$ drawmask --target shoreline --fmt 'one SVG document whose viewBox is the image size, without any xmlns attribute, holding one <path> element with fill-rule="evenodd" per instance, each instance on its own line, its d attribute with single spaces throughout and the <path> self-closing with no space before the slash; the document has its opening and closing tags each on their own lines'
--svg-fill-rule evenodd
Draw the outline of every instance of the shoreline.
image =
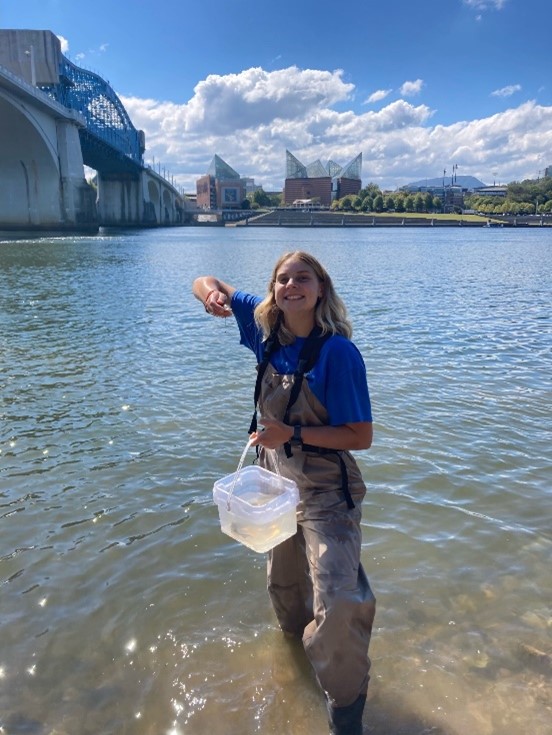
<svg viewBox="0 0 552 735">
<path fill-rule="evenodd" d="M 522 227 L 527 228 L 552 226 L 552 218 L 539 216 L 509 217 L 499 215 L 490 217 L 475 215 L 454 215 L 414 216 L 410 214 L 400 215 L 381 215 L 319 211 L 274 210 L 238 221 L 222 223 L 226 226 L 243 227 L 316 227 L 320 228 L 341 227 L 500 227 Z"/>
</svg>

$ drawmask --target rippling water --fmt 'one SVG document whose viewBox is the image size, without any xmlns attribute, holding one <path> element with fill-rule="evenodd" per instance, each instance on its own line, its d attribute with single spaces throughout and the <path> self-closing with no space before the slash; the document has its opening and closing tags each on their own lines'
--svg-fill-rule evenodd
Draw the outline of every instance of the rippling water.
<svg viewBox="0 0 552 735">
<path fill-rule="evenodd" d="M 234 470 L 245 443 L 252 402 L 254 358 L 238 345 L 235 323 L 209 319 L 189 292 L 193 277 L 210 272 L 247 289 L 262 293 L 277 255 L 298 247 L 314 252 L 327 266 L 353 317 L 356 341 L 366 360 L 375 417 L 375 441 L 370 451 L 357 453 L 369 489 L 363 514 L 363 560 L 379 602 L 371 653 L 374 666 L 364 728 L 373 735 L 512 735 L 549 733 L 552 665 L 550 587 L 552 536 L 550 517 L 551 233 L 544 230 L 273 230 L 184 228 L 71 238 L 0 241 L 0 733 L 40 735 L 317 735 L 326 732 L 323 702 L 300 650 L 281 640 L 265 590 L 264 558 L 222 535 L 211 492 L 214 480 Z"/>
</svg>

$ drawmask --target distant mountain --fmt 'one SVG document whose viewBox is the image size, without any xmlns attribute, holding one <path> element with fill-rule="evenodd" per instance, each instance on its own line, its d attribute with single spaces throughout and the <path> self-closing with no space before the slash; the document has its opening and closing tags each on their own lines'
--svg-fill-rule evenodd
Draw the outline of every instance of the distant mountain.
<svg viewBox="0 0 552 735">
<path fill-rule="evenodd" d="M 488 186 L 473 176 L 465 176 L 457 175 L 454 184 L 460 186 L 465 189 L 472 190 L 481 187 Z M 407 184 L 404 188 L 413 189 L 424 187 L 439 187 L 443 185 L 443 177 L 435 177 L 421 180 Z M 445 185 L 451 185 L 451 176 L 445 176 L 444 179 Z"/>
</svg>

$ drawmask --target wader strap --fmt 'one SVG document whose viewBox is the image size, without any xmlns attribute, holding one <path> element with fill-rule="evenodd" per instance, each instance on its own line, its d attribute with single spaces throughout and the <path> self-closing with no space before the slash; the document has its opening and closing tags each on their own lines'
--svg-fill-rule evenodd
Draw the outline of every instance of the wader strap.
<svg viewBox="0 0 552 735">
<path fill-rule="evenodd" d="M 321 334 L 321 328 L 315 327 L 308 336 L 302 348 L 300 353 L 296 370 L 294 373 L 294 379 L 285 413 L 282 421 L 287 424 L 289 423 L 289 414 L 300 393 L 303 379 L 305 374 L 310 371 L 317 361 L 321 350 L 324 344 L 331 335 L 331 333 Z M 293 455 L 290 442 L 285 442 L 284 447 L 286 457 L 289 458 Z"/>
<path fill-rule="evenodd" d="M 265 343 L 263 357 L 262 361 L 258 365 L 257 375 L 254 393 L 254 410 L 248 433 L 250 434 L 257 431 L 257 406 L 261 391 L 262 381 L 263 377 L 272 355 L 280 346 L 278 338 L 278 333 L 282 319 L 282 314 L 280 313 L 274 326 Z"/>
<path fill-rule="evenodd" d="M 288 424 L 290 411 L 300 393 L 304 375 L 311 370 L 318 359 L 321 349 L 331 333 L 321 334 L 320 327 L 315 327 L 306 339 L 299 356 L 297 368 L 294 374 L 294 379 L 284 417 L 283 422 Z M 281 312 L 270 334 L 265 343 L 263 358 L 258 367 L 254 396 L 254 411 L 248 433 L 251 434 L 257 430 L 257 406 L 261 391 L 262 380 L 268 366 L 272 354 L 281 346 L 278 339 L 278 333 L 282 318 Z M 349 510 L 355 507 L 348 485 L 348 474 L 345 462 L 338 450 L 329 449 L 308 445 L 302 445 L 302 450 L 316 453 L 320 455 L 331 454 L 336 454 L 340 462 L 341 480 L 341 487 Z M 285 453 L 288 458 L 293 456 L 290 443 L 286 442 L 284 446 Z M 257 457 L 259 449 L 257 445 Z"/>
<path fill-rule="evenodd" d="M 315 453 L 321 455 L 336 454 L 340 462 L 341 480 L 341 488 L 348 507 L 350 509 L 356 508 L 349 489 L 348 474 L 346 464 L 340 451 L 332 449 L 328 449 L 311 445 L 303 444 L 302 449 L 304 451 Z"/>
</svg>

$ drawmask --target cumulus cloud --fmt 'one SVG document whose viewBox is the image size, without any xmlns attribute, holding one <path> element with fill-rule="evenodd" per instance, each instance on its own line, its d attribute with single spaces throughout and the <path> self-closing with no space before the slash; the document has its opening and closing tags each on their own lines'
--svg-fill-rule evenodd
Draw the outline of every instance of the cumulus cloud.
<svg viewBox="0 0 552 735">
<path fill-rule="evenodd" d="M 426 105 L 414 105 L 404 99 L 394 101 L 377 110 L 368 110 L 360 114 L 343 104 L 353 99 L 354 86 L 344 82 L 340 71 L 328 72 L 290 68 L 272 72 L 253 68 L 234 75 L 208 77 L 196 86 L 193 97 L 185 104 L 123 96 L 122 100 L 135 126 L 146 133 L 146 161 L 160 163 L 187 192 L 195 192 L 195 180 L 205 173 L 214 154 L 218 154 L 243 176 L 251 176 L 267 190 L 282 190 L 285 174 L 285 150 L 289 148 L 303 163 L 330 158 L 344 165 L 361 151 L 363 155 L 363 182 L 373 181 L 386 188 L 393 189 L 409 181 L 436 176 L 455 162 L 462 174 L 475 176 L 486 183 L 492 181 L 492 172 L 496 171 L 500 180 L 506 182 L 536 176 L 543 150 L 552 150 L 552 106 L 541 106 L 531 101 L 488 117 L 445 125 L 434 122 L 435 112 Z"/>
<path fill-rule="evenodd" d="M 420 93 L 424 83 L 422 79 L 418 79 L 414 81 L 405 81 L 400 88 L 401 95 L 406 96 L 413 96 Z"/>
<path fill-rule="evenodd" d="M 513 85 L 509 85 L 499 89 L 494 90 L 491 94 L 492 96 L 503 97 L 508 97 L 512 95 L 517 92 L 521 91 L 522 87 L 518 83 Z"/>
<path fill-rule="evenodd" d="M 230 133 L 237 128 L 242 129 L 267 124 L 276 118 L 291 119 L 300 118 L 312 109 L 321 109 L 348 100 L 355 86 L 342 80 L 342 71 L 299 70 L 296 66 L 268 73 L 260 68 L 252 68 L 237 74 L 221 75 L 210 75 L 194 87 L 194 96 L 186 106 L 184 113 L 185 129 L 189 132 L 200 131 L 219 135 Z"/>
<path fill-rule="evenodd" d="M 384 99 L 391 93 L 391 89 L 385 90 L 381 89 L 374 92 L 366 99 L 365 104 L 369 104 L 373 103 L 378 102 Z"/>
<path fill-rule="evenodd" d="M 61 47 L 61 51 L 64 55 L 68 52 L 69 48 L 69 44 L 68 40 L 64 37 L 60 35 L 57 35 L 58 40 L 60 41 Z"/>
</svg>

